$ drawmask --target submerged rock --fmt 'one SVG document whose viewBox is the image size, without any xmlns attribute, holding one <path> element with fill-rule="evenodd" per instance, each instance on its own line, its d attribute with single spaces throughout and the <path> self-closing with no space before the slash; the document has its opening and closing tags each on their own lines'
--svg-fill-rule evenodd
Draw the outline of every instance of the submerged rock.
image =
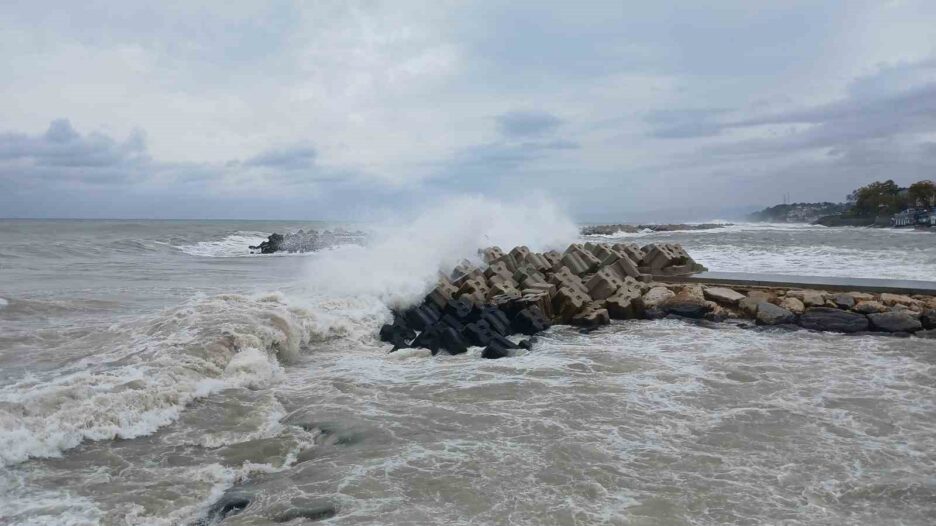
<svg viewBox="0 0 936 526">
<path fill-rule="evenodd" d="M 853 333 L 867 330 L 869 325 L 868 318 L 861 314 L 828 307 L 814 307 L 806 310 L 800 317 L 799 322 L 802 327 L 813 330 L 834 332 Z"/>
<path fill-rule="evenodd" d="M 795 322 L 796 318 L 792 312 L 784 308 L 772 304 L 768 302 L 762 302 L 758 305 L 756 317 L 757 323 L 761 325 L 780 325 L 791 324 Z"/>
<path fill-rule="evenodd" d="M 880 313 L 873 313 L 868 315 L 871 327 L 874 330 L 888 332 L 914 332 L 920 330 L 922 327 L 921 321 L 905 312 L 895 311 Z"/>
</svg>

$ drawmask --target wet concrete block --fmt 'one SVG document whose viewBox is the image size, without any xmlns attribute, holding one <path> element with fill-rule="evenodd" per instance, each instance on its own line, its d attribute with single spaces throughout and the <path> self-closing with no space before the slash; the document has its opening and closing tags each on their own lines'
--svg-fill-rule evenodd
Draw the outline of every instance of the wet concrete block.
<svg viewBox="0 0 936 526">
<path fill-rule="evenodd" d="M 562 320 L 567 321 L 584 309 L 591 301 L 591 297 L 581 291 L 573 289 L 569 287 L 561 287 L 553 300 L 553 310 L 556 316 Z"/>
<path fill-rule="evenodd" d="M 426 296 L 426 300 L 431 302 L 442 308 L 457 294 L 458 290 L 456 287 L 449 282 L 441 282 Z"/>
<path fill-rule="evenodd" d="M 599 269 L 585 284 L 590 297 L 595 300 L 603 300 L 613 295 L 618 289 L 624 285 L 622 278 L 610 268 Z"/>
<path fill-rule="evenodd" d="M 443 350 L 452 355 L 461 354 L 467 352 L 468 344 L 459 332 L 453 328 L 448 326 L 444 326 L 439 329 L 439 338 L 440 344 L 439 349 Z"/>
<path fill-rule="evenodd" d="M 587 309 L 573 316 L 569 323 L 575 326 L 591 329 L 604 325 L 608 325 L 610 322 L 610 317 L 608 311 L 602 308 L 596 309 Z"/>
<path fill-rule="evenodd" d="M 466 325 L 462 333 L 462 335 L 469 344 L 473 346 L 484 346 L 488 344 L 493 337 L 495 333 L 494 331 L 488 322 L 484 320 L 479 320 L 479 321 Z"/>
<path fill-rule="evenodd" d="M 550 326 L 549 320 L 545 317 L 543 312 L 536 307 L 528 307 L 518 312 L 511 322 L 511 327 L 513 332 L 528 335 L 533 335 L 548 329 Z"/>
</svg>

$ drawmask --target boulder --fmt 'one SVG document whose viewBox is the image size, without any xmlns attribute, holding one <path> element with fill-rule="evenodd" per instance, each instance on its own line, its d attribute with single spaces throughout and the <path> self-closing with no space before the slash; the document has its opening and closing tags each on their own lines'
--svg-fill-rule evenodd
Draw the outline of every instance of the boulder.
<svg viewBox="0 0 936 526">
<path fill-rule="evenodd" d="M 799 318 L 799 322 L 802 327 L 813 330 L 834 332 L 851 333 L 864 331 L 868 329 L 869 323 L 868 318 L 861 314 L 854 312 L 825 307 L 814 307 L 806 310 Z"/>
<path fill-rule="evenodd" d="M 500 342 L 492 342 L 486 346 L 482 352 L 481 357 L 485 359 L 498 359 L 508 357 L 510 353 L 509 348 L 505 346 Z"/>
<path fill-rule="evenodd" d="M 914 332 L 920 330 L 922 327 L 921 321 L 904 312 L 892 311 L 891 312 L 873 313 L 867 316 L 870 321 L 871 330 L 886 332 Z"/>
<path fill-rule="evenodd" d="M 779 325 L 795 323 L 796 317 L 791 311 L 765 301 L 757 304 L 756 319 L 758 325 Z"/>
<path fill-rule="evenodd" d="M 936 329 L 936 309 L 927 309 L 921 314 L 920 319 L 921 324 L 924 329 Z"/>
<path fill-rule="evenodd" d="M 858 313 L 864 314 L 879 313 L 887 311 L 887 307 L 880 303 L 880 302 L 868 300 L 863 300 L 865 301 L 860 301 L 851 309 Z"/>
<path fill-rule="evenodd" d="M 791 290 L 786 293 L 786 297 L 791 297 L 801 300 L 806 307 L 820 307 L 825 305 L 825 297 L 822 292 L 814 290 Z"/>
<path fill-rule="evenodd" d="M 886 293 L 882 293 L 880 297 L 880 302 L 887 306 L 902 305 L 908 306 L 921 305 L 921 302 L 905 295 Z"/>
<path fill-rule="evenodd" d="M 746 296 L 732 289 L 723 287 L 706 287 L 702 290 L 706 299 L 730 306 L 736 306 Z"/>
<path fill-rule="evenodd" d="M 696 319 L 702 319 L 705 315 L 713 310 L 711 302 L 686 292 L 681 293 L 666 299 L 659 303 L 658 306 L 667 313 L 682 317 Z"/>
<path fill-rule="evenodd" d="M 792 297 L 786 297 L 780 301 L 779 306 L 780 307 L 787 310 L 796 315 L 802 314 L 805 310 L 805 306 L 802 301 L 796 298 Z"/>
<path fill-rule="evenodd" d="M 875 299 L 875 296 L 873 294 L 861 292 L 847 292 L 843 293 L 853 298 L 856 302 L 865 301 L 870 301 Z"/>
<path fill-rule="evenodd" d="M 587 309 L 573 316 L 570 322 L 573 325 L 586 328 L 594 328 L 602 325 L 606 325 L 610 323 L 610 317 L 608 311 L 602 308 L 598 308 L 596 309 Z"/>
<path fill-rule="evenodd" d="M 837 308 L 848 310 L 855 306 L 856 300 L 852 296 L 845 294 L 835 294 L 831 299 L 834 304 Z"/>
<path fill-rule="evenodd" d="M 642 296 L 639 301 L 640 310 L 648 310 L 657 307 L 664 301 L 675 296 L 673 292 L 664 287 L 653 287 Z"/>
<path fill-rule="evenodd" d="M 762 302 L 768 301 L 773 297 L 764 291 L 754 290 L 748 292 L 747 296 L 743 299 L 739 301 L 738 305 L 742 313 L 753 318 L 756 314 L 758 308 L 758 304 Z"/>
<path fill-rule="evenodd" d="M 925 330 L 918 331 L 913 335 L 919 338 L 932 339 L 936 339 L 936 329 Z"/>
</svg>

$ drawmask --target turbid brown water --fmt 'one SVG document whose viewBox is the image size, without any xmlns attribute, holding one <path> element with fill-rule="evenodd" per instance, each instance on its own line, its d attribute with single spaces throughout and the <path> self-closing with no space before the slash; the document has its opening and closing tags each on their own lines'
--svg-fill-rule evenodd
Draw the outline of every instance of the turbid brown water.
<svg viewBox="0 0 936 526">
<path fill-rule="evenodd" d="M 5 468 L 0 479 L 0 522 L 19 524 L 264 524 L 313 518 L 335 524 L 930 524 L 936 507 L 936 347 L 927 340 L 792 332 L 761 332 L 724 325 L 714 330 L 672 321 L 620 322 L 587 335 L 559 326 L 542 335 L 532 351 L 501 361 L 480 360 L 477 349 L 461 357 L 429 357 L 427 350 L 388 353 L 372 336 L 386 314 L 384 290 L 413 287 L 409 280 L 368 278 L 373 293 L 334 294 L 348 288 L 339 278 L 387 249 L 379 247 L 289 257 L 245 256 L 246 246 L 270 232 L 310 225 L 250 223 L 0 222 L 0 298 L 0 420 Z M 639 242 L 661 239 L 681 241 L 707 267 L 722 271 L 743 252 L 773 263 L 772 272 L 800 273 L 807 258 L 833 260 L 825 269 L 858 268 L 854 275 L 882 275 L 889 264 L 897 278 L 933 279 L 936 251 L 926 234 L 853 234 L 850 230 L 736 225 L 713 233 L 694 232 L 628 236 Z M 405 267 L 402 260 L 384 265 L 388 273 Z"/>
</svg>

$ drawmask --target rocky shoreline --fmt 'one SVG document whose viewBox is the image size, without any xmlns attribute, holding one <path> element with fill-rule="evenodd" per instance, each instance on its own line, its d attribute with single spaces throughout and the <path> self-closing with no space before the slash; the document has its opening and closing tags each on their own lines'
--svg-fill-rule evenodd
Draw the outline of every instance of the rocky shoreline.
<svg viewBox="0 0 936 526">
<path fill-rule="evenodd" d="M 690 274 L 704 270 L 677 244 L 652 244 L 641 247 L 628 243 L 588 243 L 570 245 L 563 254 L 556 251 L 536 253 L 521 245 L 505 254 L 498 246 L 480 250 L 481 267 L 465 261 L 443 276 L 420 304 L 394 312 L 393 321 L 380 327 L 380 339 L 393 345 L 391 352 L 404 348 L 426 348 L 435 353 L 462 354 L 470 347 L 483 347 L 482 357 L 495 359 L 510 356 L 514 349 L 531 348 L 537 334 L 553 325 L 566 324 L 590 330 L 617 320 L 674 318 L 699 323 L 735 322 L 741 326 L 823 331 L 851 334 L 877 334 L 936 338 L 936 296 L 881 294 L 755 287 L 730 287 L 666 282 L 668 277 Z M 517 334 L 528 337 L 515 342 Z"/>
<path fill-rule="evenodd" d="M 732 224 L 720 223 L 707 223 L 703 224 L 622 224 L 594 225 L 582 227 L 580 231 L 582 235 L 612 235 L 620 233 L 638 233 L 647 231 L 656 232 L 687 231 L 707 230 L 723 228 Z"/>
</svg>

